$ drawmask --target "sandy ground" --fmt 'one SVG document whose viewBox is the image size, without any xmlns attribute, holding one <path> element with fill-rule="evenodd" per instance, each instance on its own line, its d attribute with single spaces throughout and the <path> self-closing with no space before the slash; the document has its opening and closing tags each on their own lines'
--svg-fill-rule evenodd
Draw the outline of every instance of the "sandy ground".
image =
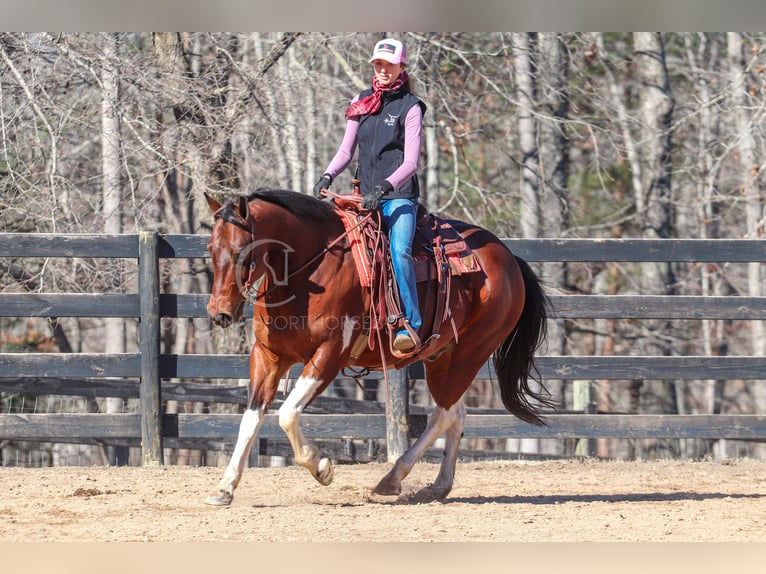
<svg viewBox="0 0 766 574">
<path fill-rule="evenodd" d="M 418 502 L 414 493 L 436 477 L 436 465 L 419 463 L 405 482 L 402 496 L 384 499 L 371 494 L 371 489 L 390 466 L 386 463 L 336 466 L 335 480 L 329 487 L 320 486 L 302 467 L 252 468 L 246 471 L 230 508 L 213 508 L 200 503 L 220 479 L 223 469 L 180 467 L 137 468 L 113 467 L 0 468 L 0 542 L 114 541 L 152 541 L 175 542 L 214 541 L 379 541 L 392 542 L 459 541 L 570 542 L 593 541 L 659 542 L 716 541 L 725 542 L 766 541 L 766 462 L 740 460 L 723 462 L 502 461 L 459 463 L 454 491 L 444 501 Z"/>
</svg>

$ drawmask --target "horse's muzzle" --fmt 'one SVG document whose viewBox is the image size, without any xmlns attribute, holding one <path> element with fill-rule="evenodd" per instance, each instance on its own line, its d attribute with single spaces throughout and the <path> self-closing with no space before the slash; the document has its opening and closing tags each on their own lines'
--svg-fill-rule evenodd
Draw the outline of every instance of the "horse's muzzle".
<svg viewBox="0 0 766 574">
<path fill-rule="evenodd" d="M 244 301 L 233 301 L 225 300 L 223 301 L 219 298 L 211 298 L 207 306 L 208 315 L 215 325 L 226 328 L 237 322 L 241 321 L 243 317 Z"/>
</svg>

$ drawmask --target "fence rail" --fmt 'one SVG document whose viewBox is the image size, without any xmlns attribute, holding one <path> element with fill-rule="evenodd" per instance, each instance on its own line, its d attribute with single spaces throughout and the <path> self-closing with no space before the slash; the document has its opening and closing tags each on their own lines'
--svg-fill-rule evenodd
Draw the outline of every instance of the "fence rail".
<svg viewBox="0 0 766 574">
<path fill-rule="evenodd" d="M 123 441 L 141 443 L 143 464 L 161 464 L 163 440 L 188 439 L 231 441 L 236 435 L 239 415 L 162 414 L 160 400 L 175 397 L 213 402 L 245 402 L 246 389 L 170 383 L 162 379 L 240 379 L 248 377 L 248 355 L 176 355 L 160 353 L 160 318 L 165 317 L 192 318 L 206 317 L 207 295 L 159 293 L 159 260 L 179 258 L 207 258 L 207 235 L 162 235 L 152 232 L 124 235 L 0 234 L 0 257 L 117 258 L 138 260 L 138 292 L 122 294 L 0 293 L 0 317 L 118 317 L 139 319 L 139 348 L 137 353 L 103 354 L 0 353 L 0 391 L 13 392 L 137 397 L 140 401 L 140 413 L 119 415 L 91 414 L 0 414 L 0 439 L 50 441 Z M 691 415 L 549 414 L 547 427 L 533 427 L 505 413 L 468 414 L 465 438 L 725 438 L 766 441 L 766 415 Z M 760 240 L 506 239 L 504 244 L 529 262 L 761 262 L 766 260 L 766 243 Z M 537 359 L 542 376 L 549 379 L 763 380 L 766 376 L 766 358 L 754 356 L 542 356 Z M 705 319 L 766 320 L 766 297 L 751 297 L 552 295 L 554 318 Z M 361 414 L 307 414 L 302 418 L 306 435 L 313 438 L 392 438 L 393 426 L 383 410 Z M 426 412 L 408 412 L 409 428 L 402 429 L 394 440 L 405 441 L 422 427 Z M 264 438 L 282 437 L 275 415 L 268 415 L 260 435 Z M 394 396 L 406 396 L 407 378 L 394 376 Z M 424 377 L 421 363 L 405 370 L 410 380 Z M 493 378 L 494 371 L 488 363 L 477 378 Z M 289 375 L 297 378 L 301 366 L 294 366 Z M 103 380 L 112 377 L 125 378 L 121 381 Z M 366 378 L 383 378 L 380 372 Z"/>
<path fill-rule="evenodd" d="M 619 318 L 642 319 L 719 319 L 766 320 L 766 297 L 679 296 L 585 295 L 552 295 L 550 299 L 554 310 L 554 318 Z M 0 293 L 0 316 L 11 317 L 26 316 L 49 317 L 115 317 L 140 318 L 140 298 L 138 294 L 54 294 L 44 293 L 26 294 Z M 160 294 L 159 301 L 161 317 L 193 318 L 206 317 L 207 295 L 191 294 Z M 252 318 L 252 307 L 246 307 L 244 317 Z"/>
</svg>

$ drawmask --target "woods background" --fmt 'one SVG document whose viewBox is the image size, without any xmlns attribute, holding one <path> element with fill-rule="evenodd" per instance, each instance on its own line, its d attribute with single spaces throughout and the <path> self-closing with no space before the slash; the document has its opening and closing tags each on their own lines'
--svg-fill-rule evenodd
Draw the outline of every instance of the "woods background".
<svg viewBox="0 0 766 574">
<path fill-rule="evenodd" d="M 408 68 L 417 95 L 427 104 L 421 166 L 422 200 L 433 212 L 483 225 L 501 237 L 654 238 L 760 238 L 764 227 L 764 33 L 459 33 L 394 33 L 408 46 Z M 207 233 L 212 222 L 202 192 L 227 196 L 275 186 L 309 193 L 342 140 L 347 102 L 371 82 L 370 49 L 385 33 L 1 33 L 0 38 L 0 232 L 123 233 L 152 229 L 173 233 Z M 552 323 L 548 351 L 555 354 L 763 355 L 766 350 L 763 321 L 681 321 L 571 320 Z M 764 295 L 763 264 L 547 264 L 537 267 L 551 292 L 617 294 Z M 595 383 L 598 408 L 606 412 L 698 413 L 766 413 L 765 381 L 634 381 Z M 136 348 L 136 325 L 126 320 L 64 318 L 50 321 L 0 319 L 0 351 L 123 352 Z M 130 262 L 0 258 L 0 288 L 9 292 L 114 292 L 135 290 L 135 268 Z M 212 330 L 207 320 L 163 320 L 164 352 L 246 352 L 251 342 L 246 323 L 228 331 Z M 669 440 L 638 448 L 600 447 L 602 456 L 701 456 L 764 455 L 762 444 L 717 442 L 685 451 Z M 180 260 L 163 268 L 165 285 L 176 292 L 209 293 L 209 270 L 204 261 Z M 122 399 L 84 400 L 65 408 L 119 412 L 127 408 Z M 497 406 L 490 388 L 477 384 L 469 401 L 482 406 Z M 2 409 L 13 413 L 29 407 L 20 396 L 2 393 Z M 572 403 L 566 386 L 551 380 L 548 385 L 564 408 Z M 564 444 L 526 444 L 530 452 L 562 453 Z M 353 166 L 333 183 L 334 191 L 349 191 Z M 205 404 L 168 404 L 167 409 L 205 409 Z"/>
</svg>

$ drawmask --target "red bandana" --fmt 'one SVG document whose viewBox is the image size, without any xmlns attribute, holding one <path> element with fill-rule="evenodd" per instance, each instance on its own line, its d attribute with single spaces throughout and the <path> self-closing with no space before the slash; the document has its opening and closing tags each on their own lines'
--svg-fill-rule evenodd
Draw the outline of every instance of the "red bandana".
<svg viewBox="0 0 766 574">
<path fill-rule="evenodd" d="M 400 89 L 408 80 L 408 74 L 403 71 L 394 82 L 387 86 L 382 86 L 374 76 L 372 83 L 373 93 L 351 104 L 345 112 L 345 116 L 347 119 L 376 112 L 380 108 L 381 102 L 381 96 L 383 91 L 395 91 Z"/>
</svg>

